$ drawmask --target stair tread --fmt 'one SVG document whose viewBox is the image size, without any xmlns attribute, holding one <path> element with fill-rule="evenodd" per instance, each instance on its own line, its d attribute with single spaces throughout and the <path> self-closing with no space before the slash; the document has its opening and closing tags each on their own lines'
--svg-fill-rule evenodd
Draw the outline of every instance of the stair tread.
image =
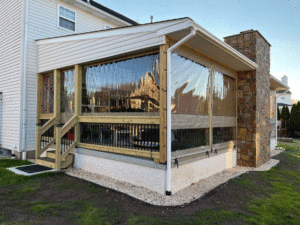
<svg viewBox="0 0 300 225">
<path fill-rule="evenodd" d="M 49 162 L 54 163 L 55 163 L 55 159 L 54 159 L 47 157 L 41 157 L 37 159 L 45 161 Z"/>
<path fill-rule="evenodd" d="M 52 151 L 46 151 L 49 153 L 55 154 L 57 152 L 54 150 L 50 150 Z M 73 155 L 73 153 L 69 153 L 68 155 Z"/>
</svg>

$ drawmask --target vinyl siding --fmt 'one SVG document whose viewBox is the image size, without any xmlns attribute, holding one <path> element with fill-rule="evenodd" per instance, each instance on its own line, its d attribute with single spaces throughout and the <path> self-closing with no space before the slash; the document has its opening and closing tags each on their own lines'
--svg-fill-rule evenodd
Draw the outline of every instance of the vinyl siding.
<svg viewBox="0 0 300 225">
<path fill-rule="evenodd" d="M 23 10 L 23 1 L 17 0 L 11 0 L 9 1 L 0 1 L 0 65 L 1 69 L 0 78 L 0 89 L 1 94 L 0 95 L 2 106 L 0 102 L 0 117 L 2 113 L 0 120 L 0 144 L 3 148 L 13 150 L 14 145 L 19 152 L 19 139 L 20 133 L 19 129 L 20 123 L 20 112 L 21 106 L 20 102 L 21 90 L 21 80 L 22 54 Z"/>
<path fill-rule="evenodd" d="M 141 33 L 128 35 L 124 35 L 115 37 L 76 41 L 57 44 L 41 45 L 38 50 L 39 54 L 39 71 L 47 71 L 52 70 L 56 68 L 62 68 L 64 67 L 96 60 L 135 51 L 137 50 L 149 48 L 154 46 L 158 46 L 164 43 L 164 36 L 157 37 L 156 31 L 151 33 Z"/>
<path fill-rule="evenodd" d="M 116 27 L 116 25 L 105 21 L 76 7 L 62 1 L 56 0 L 29 0 L 28 33 L 28 42 L 27 65 L 27 121 L 26 144 L 26 149 L 29 151 L 35 149 L 36 115 L 36 92 L 37 82 L 36 75 L 38 72 L 37 68 L 38 62 L 37 46 L 35 40 L 40 39 L 59 36 L 98 30 L 103 30 L 106 24 L 112 27 Z M 58 4 L 75 12 L 76 14 L 75 32 L 62 28 L 58 26 Z M 61 62 L 66 60 L 64 58 L 60 58 Z"/>
</svg>

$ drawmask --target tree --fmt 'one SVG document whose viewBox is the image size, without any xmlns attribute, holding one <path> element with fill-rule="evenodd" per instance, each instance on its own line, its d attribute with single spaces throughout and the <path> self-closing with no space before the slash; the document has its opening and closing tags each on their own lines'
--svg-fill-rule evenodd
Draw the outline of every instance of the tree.
<svg viewBox="0 0 300 225">
<path fill-rule="evenodd" d="M 281 119 L 281 115 L 279 107 L 277 107 L 277 120 L 280 120 Z"/>
<path fill-rule="evenodd" d="M 284 106 L 282 109 L 281 115 L 281 119 L 284 120 L 288 121 L 290 119 L 290 115 L 289 110 L 287 106 Z"/>
<path fill-rule="evenodd" d="M 298 103 L 293 105 L 291 112 L 291 116 L 290 119 L 291 123 L 291 127 L 293 131 L 300 131 L 300 106 L 299 101 Z"/>
</svg>

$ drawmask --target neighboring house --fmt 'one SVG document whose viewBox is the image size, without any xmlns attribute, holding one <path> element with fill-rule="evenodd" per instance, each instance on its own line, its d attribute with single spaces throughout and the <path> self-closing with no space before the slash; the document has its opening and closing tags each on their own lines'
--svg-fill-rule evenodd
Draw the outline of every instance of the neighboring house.
<svg viewBox="0 0 300 225">
<path fill-rule="evenodd" d="M 23 151 L 34 152 L 35 148 L 36 134 L 36 93 L 37 81 L 36 77 L 38 57 L 38 50 L 35 40 L 39 39 L 93 31 L 126 26 L 137 25 L 137 23 L 124 16 L 123 16 L 92 1 L 88 5 L 87 1 L 75 0 L 12 0 L 10 1 L 0 1 L 0 60 L 1 70 L 0 93 L 2 92 L 2 117 L 0 125 L 2 132 L 2 148 L 12 150 L 18 155 Z M 62 51 L 68 51 L 68 49 L 62 49 Z"/>
<path fill-rule="evenodd" d="M 277 93 L 277 104 L 281 112 L 283 106 L 287 106 L 291 113 L 292 103 L 292 99 L 291 97 L 292 93 L 288 90 L 278 90 Z M 287 86 L 288 86 L 288 78 L 285 74 L 281 79 L 281 82 Z"/>
<path fill-rule="evenodd" d="M 28 157 L 32 157 L 35 149 L 36 163 L 59 169 L 70 166 L 112 177 L 116 179 L 145 187 L 163 194 L 170 195 L 202 179 L 237 165 L 257 167 L 269 161 L 271 146 L 271 134 L 276 128 L 272 122 L 276 108 L 273 100 L 275 91 L 288 88 L 270 75 L 270 43 L 257 31 L 249 30 L 224 38 L 224 42 L 220 40 L 189 18 L 183 18 L 147 24 L 138 24 L 129 19 L 90 1 L 90 4 L 79 0 L 45 1 L 28 0 L 23 2 L 1 3 L 0 21 L 7 21 L 9 29 L 2 25 L 1 32 L 5 41 L 1 46 L 2 71 L 0 85 L 3 102 L 2 108 L 3 148 L 13 150 L 21 158 L 21 152 L 26 152 Z"/>
</svg>

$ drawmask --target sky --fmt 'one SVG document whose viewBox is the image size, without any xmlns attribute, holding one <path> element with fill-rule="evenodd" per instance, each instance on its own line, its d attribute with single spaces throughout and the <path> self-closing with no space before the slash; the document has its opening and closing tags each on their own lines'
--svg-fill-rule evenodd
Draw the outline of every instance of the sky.
<svg viewBox="0 0 300 225">
<path fill-rule="evenodd" d="M 149 23 L 151 14 L 154 18 L 154 22 L 171 19 L 185 17 L 190 17 L 198 24 L 217 37 L 222 40 L 226 36 L 237 34 L 243 31 L 251 29 L 258 30 L 272 46 L 271 49 L 271 74 L 280 80 L 285 73 L 288 77 L 288 84 L 292 93 L 292 98 L 300 101 L 300 0 L 204 0 L 129 0 L 125 1 L 121 0 L 94 0 L 101 4 L 140 23 Z"/>
</svg>

